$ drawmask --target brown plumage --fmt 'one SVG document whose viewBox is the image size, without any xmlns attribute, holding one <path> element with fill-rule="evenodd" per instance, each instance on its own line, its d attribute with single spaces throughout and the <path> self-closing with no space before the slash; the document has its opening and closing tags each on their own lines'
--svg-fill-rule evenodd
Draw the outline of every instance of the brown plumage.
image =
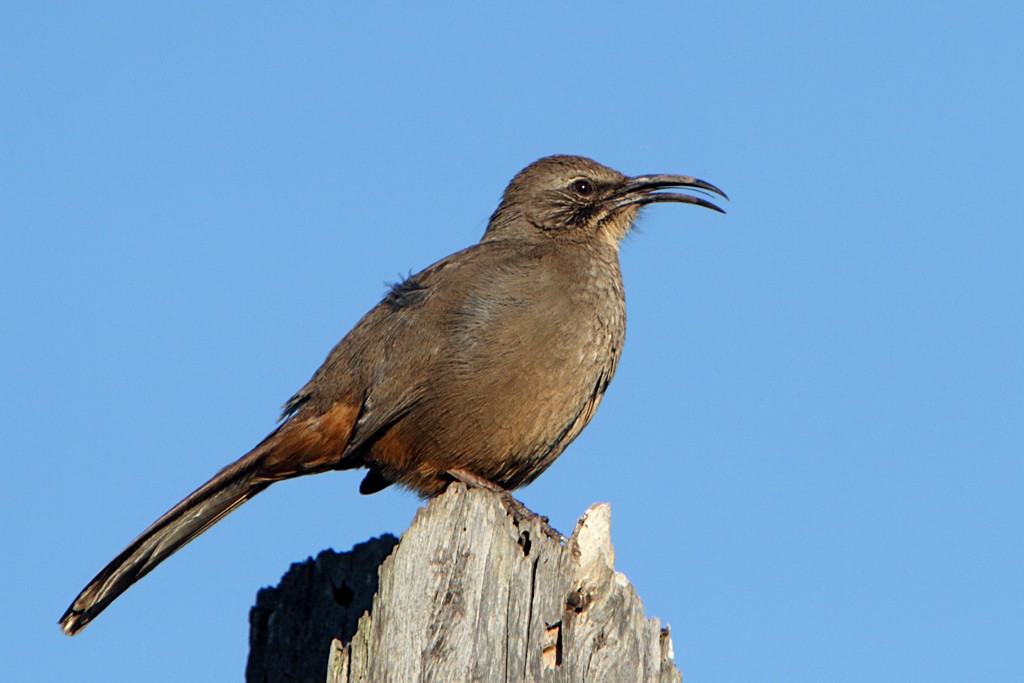
<svg viewBox="0 0 1024 683">
<path fill-rule="evenodd" d="M 643 204 L 673 201 L 720 209 L 704 199 L 659 189 L 688 186 L 724 196 L 715 186 L 687 176 L 658 175 L 630 178 L 584 157 L 554 156 L 536 161 L 512 179 L 480 242 L 438 262 L 395 286 L 337 345 L 311 379 L 285 405 L 282 424 L 250 452 L 221 471 L 150 526 L 90 582 L 59 620 L 64 633 L 76 634 L 120 594 L 175 551 L 275 481 L 336 469 L 368 468 L 359 491 L 369 494 L 396 483 L 429 497 L 441 493 L 454 478 L 506 492 L 529 483 L 542 473 L 588 423 L 616 369 L 625 333 L 625 305 L 617 249 Z"/>
</svg>

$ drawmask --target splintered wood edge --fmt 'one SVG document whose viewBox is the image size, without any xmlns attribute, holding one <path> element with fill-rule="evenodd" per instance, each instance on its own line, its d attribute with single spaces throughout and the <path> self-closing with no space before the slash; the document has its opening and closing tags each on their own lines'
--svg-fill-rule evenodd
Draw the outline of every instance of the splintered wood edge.
<svg viewBox="0 0 1024 683">
<path fill-rule="evenodd" d="M 544 535 L 542 519 L 513 520 L 496 494 L 457 483 L 419 509 L 395 550 L 379 567 L 380 587 L 371 611 L 361 616 L 356 634 L 348 645 L 335 638 L 329 653 L 328 683 L 347 683 L 371 680 L 370 676 L 379 668 L 372 658 L 385 656 L 395 665 L 400 659 L 423 657 L 423 652 L 395 652 L 395 648 L 376 642 L 384 628 L 374 616 L 387 619 L 401 618 L 377 602 L 385 586 L 396 583 L 395 569 L 400 556 L 408 553 L 429 554 L 457 533 L 485 534 L 494 532 L 518 545 L 523 554 L 538 558 L 545 554 L 550 565 L 544 574 L 547 585 L 539 585 L 536 564 L 530 587 L 531 594 L 556 590 L 559 583 L 569 589 L 561 600 L 561 616 L 548 622 L 531 613 L 527 620 L 537 625 L 509 640 L 505 648 L 526 646 L 527 652 L 505 651 L 506 667 L 512 657 L 524 680 L 539 674 L 541 669 L 561 668 L 564 656 L 569 655 L 577 665 L 582 657 L 563 652 L 566 645 L 606 656 L 594 658 L 594 669 L 565 680 L 586 680 L 632 664 L 604 653 L 605 624 L 588 623 L 586 614 L 593 604 L 603 618 L 619 619 L 634 645 L 629 650 L 652 681 L 680 681 L 668 628 L 654 618 L 647 619 L 636 591 L 623 574 L 614 570 L 615 552 L 610 537 L 611 507 L 608 503 L 594 503 L 578 519 L 571 537 L 563 544 Z M 417 662 L 411 662 L 411 668 L 400 668 L 403 676 L 420 670 Z M 471 648 L 473 644 L 460 642 L 453 647 Z"/>
</svg>

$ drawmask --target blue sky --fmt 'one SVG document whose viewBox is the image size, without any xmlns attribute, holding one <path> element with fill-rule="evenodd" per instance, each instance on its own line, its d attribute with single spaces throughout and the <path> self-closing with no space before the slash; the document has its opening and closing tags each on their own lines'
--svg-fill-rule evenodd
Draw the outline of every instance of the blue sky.
<svg viewBox="0 0 1024 683">
<path fill-rule="evenodd" d="M 4 453 L 2 534 L 5 636 L 0 653 L 9 680 L 163 681 L 240 679 L 246 661 L 249 608 L 259 587 L 276 583 L 292 561 L 406 527 L 420 502 L 408 492 L 358 496 L 358 473 L 335 473 L 286 482 L 259 496 L 141 581 L 74 640 L 62 636 L 54 622 L 85 582 L 153 519 L 272 429 L 280 406 L 391 282 L 477 240 L 509 177 L 536 157 L 557 153 L 585 154 L 626 173 L 681 172 L 710 180 L 731 195 L 727 216 L 677 204 L 649 207 L 621 251 L 630 324 L 617 376 L 591 426 L 521 498 L 565 530 L 592 501 L 611 502 L 618 567 L 636 586 L 649 614 L 671 623 L 678 663 L 688 682 L 754 680 L 1017 680 L 1024 665 L 1024 546 L 1021 534 L 1024 480 L 1024 224 L 1014 200 L 1024 183 L 1021 3 L 598 3 L 512 7 L 236 3 L 158 7 L 133 3 L 27 4 L 0 9 L 0 300 Z"/>
</svg>

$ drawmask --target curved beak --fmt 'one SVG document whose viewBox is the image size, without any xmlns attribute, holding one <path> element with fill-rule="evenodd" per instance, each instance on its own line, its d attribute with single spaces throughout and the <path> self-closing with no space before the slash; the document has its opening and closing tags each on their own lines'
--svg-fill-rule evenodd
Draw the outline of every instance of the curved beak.
<svg viewBox="0 0 1024 683">
<path fill-rule="evenodd" d="M 666 188 L 695 188 L 711 194 L 718 195 L 727 200 L 729 199 L 723 191 L 711 184 L 690 176 L 664 174 L 639 176 L 629 179 L 618 193 L 609 198 L 610 208 L 615 209 L 629 205 L 643 205 L 659 202 L 677 202 L 694 204 L 720 212 L 725 213 L 720 207 L 702 198 L 680 193 L 657 191 Z"/>
</svg>

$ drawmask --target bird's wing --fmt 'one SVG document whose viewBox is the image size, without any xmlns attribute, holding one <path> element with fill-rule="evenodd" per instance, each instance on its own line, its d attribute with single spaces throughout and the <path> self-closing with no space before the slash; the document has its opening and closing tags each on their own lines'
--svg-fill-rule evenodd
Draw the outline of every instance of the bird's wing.
<svg viewBox="0 0 1024 683">
<path fill-rule="evenodd" d="M 338 402 L 359 403 L 360 411 L 345 453 L 351 453 L 404 415 L 430 391 L 431 379 L 444 370 L 452 354 L 450 339 L 452 326 L 463 310 L 460 303 L 480 286 L 474 273 L 484 274 L 493 266 L 509 258 L 507 245 L 491 242 L 477 244 L 454 254 L 393 285 L 383 299 L 337 344 L 311 379 L 284 406 L 282 418 L 293 419 L 325 412 Z"/>
</svg>

